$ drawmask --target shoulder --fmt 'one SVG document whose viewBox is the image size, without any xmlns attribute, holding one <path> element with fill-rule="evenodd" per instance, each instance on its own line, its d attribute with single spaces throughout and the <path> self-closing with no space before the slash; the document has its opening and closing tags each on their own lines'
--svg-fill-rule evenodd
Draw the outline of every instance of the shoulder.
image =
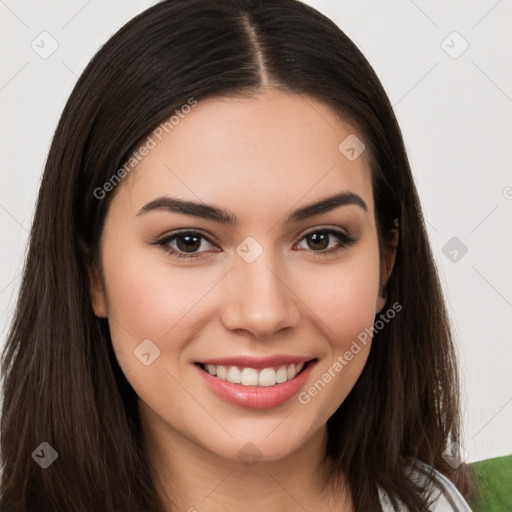
<svg viewBox="0 0 512 512">
<path fill-rule="evenodd" d="M 410 478 L 416 482 L 426 487 L 425 495 L 428 496 L 430 505 L 428 509 L 431 512 L 471 512 L 470 507 L 452 482 L 442 474 L 428 465 L 418 461 L 418 464 L 426 473 L 416 470 L 412 471 Z M 383 512 L 391 512 L 395 511 L 387 495 L 382 489 L 378 488 L 379 496 Z M 398 509 L 401 512 L 406 512 L 406 508 L 402 506 Z"/>
</svg>

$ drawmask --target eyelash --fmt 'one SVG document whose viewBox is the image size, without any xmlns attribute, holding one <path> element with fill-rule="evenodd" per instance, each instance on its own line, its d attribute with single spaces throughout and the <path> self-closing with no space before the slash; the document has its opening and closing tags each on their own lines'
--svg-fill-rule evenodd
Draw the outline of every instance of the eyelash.
<svg viewBox="0 0 512 512">
<path fill-rule="evenodd" d="M 152 245 L 157 245 L 162 247 L 170 256 L 186 259 L 195 259 L 204 257 L 207 251 L 203 251 L 195 253 L 187 253 L 176 250 L 170 247 L 169 243 L 180 236 L 193 235 L 206 240 L 213 245 L 216 243 L 208 236 L 199 231 L 187 230 L 183 230 L 161 238 L 152 243 Z M 313 234 L 318 233 L 333 235 L 337 237 L 340 241 L 340 246 L 320 251 L 313 251 L 313 257 L 323 256 L 327 256 L 342 250 L 344 250 L 356 243 L 358 239 L 341 231 L 330 228 L 318 228 L 303 235 L 299 241 L 299 243 L 304 239 Z"/>
</svg>

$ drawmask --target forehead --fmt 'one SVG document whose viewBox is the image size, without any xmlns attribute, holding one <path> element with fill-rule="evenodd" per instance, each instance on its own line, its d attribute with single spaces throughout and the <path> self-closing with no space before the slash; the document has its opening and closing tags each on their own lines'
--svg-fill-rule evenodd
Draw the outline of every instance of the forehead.
<svg viewBox="0 0 512 512">
<path fill-rule="evenodd" d="M 242 209 L 259 210 L 260 216 L 281 206 L 304 203 L 343 191 L 350 191 L 363 197 L 373 217 L 373 199 L 367 151 L 363 151 L 357 159 L 347 158 L 346 145 L 355 137 L 362 138 L 339 115 L 326 105 L 308 96 L 271 91 L 248 98 L 232 97 L 214 97 L 198 101 L 196 105 L 180 112 L 170 122 L 151 134 L 152 148 L 120 186 L 118 202 L 122 201 L 130 209 L 140 208 L 144 202 L 166 194 Z"/>
</svg>

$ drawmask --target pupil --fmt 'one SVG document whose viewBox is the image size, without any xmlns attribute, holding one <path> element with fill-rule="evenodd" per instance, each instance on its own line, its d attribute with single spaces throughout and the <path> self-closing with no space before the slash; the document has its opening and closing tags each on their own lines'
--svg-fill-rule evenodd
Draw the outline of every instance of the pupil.
<svg viewBox="0 0 512 512">
<path fill-rule="evenodd" d="M 180 250 L 186 252 L 192 252 L 200 247 L 200 238 L 196 236 L 185 235 L 177 238 L 177 245 Z"/>
<path fill-rule="evenodd" d="M 317 249 L 326 249 L 328 246 L 328 236 L 330 236 L 326 233 L 314 233 L 308 236 L 308 246 L 312 249 L 316 248 L 309 243 L 311 241 L 312 241 L 314 245 L 315 243 L 320 244 L 316 246 Z"/>
</svg>

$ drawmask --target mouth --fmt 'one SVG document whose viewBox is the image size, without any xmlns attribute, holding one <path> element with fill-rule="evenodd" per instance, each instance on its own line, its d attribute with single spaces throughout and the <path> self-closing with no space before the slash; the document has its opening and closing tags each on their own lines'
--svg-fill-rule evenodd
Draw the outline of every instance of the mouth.
<svg viewBox="0 0 512 512">
<path fill-rule="evenodd" d="M 245 358 L 214 360 L 207 362 L 197 362 L 193 364 L 200 379 L 210 391 L 229 404 L 244 408 L 255 409 L 267 409 L 280 406 L 288 402 L 305 386 L 319 358 L 309 359 L 305 357 L 294 358 L 279 356 L 275 356 L 266 360 Z M 235 363 L 250 364 L 254 366 L 239 366 Z M 270 363 L 278 363 L 277 366 L 270 366 Z M 213 364 L 222 362 L 226 364 Z"/>
<path fill-rule="evenodd" d="M 204 372 L 217 379 L 231 383 L 249 387 L 275 387 L 293 380 L 307 370 L 310 366 L 318 361 L 317 357 L 304 362 L 277 365 L 259 369 L 250 367 L 243 367 L 235 365 L 226 365 L 208 364 L 199 362 L 193 363 L 197 366 Z"/>
</svg>

